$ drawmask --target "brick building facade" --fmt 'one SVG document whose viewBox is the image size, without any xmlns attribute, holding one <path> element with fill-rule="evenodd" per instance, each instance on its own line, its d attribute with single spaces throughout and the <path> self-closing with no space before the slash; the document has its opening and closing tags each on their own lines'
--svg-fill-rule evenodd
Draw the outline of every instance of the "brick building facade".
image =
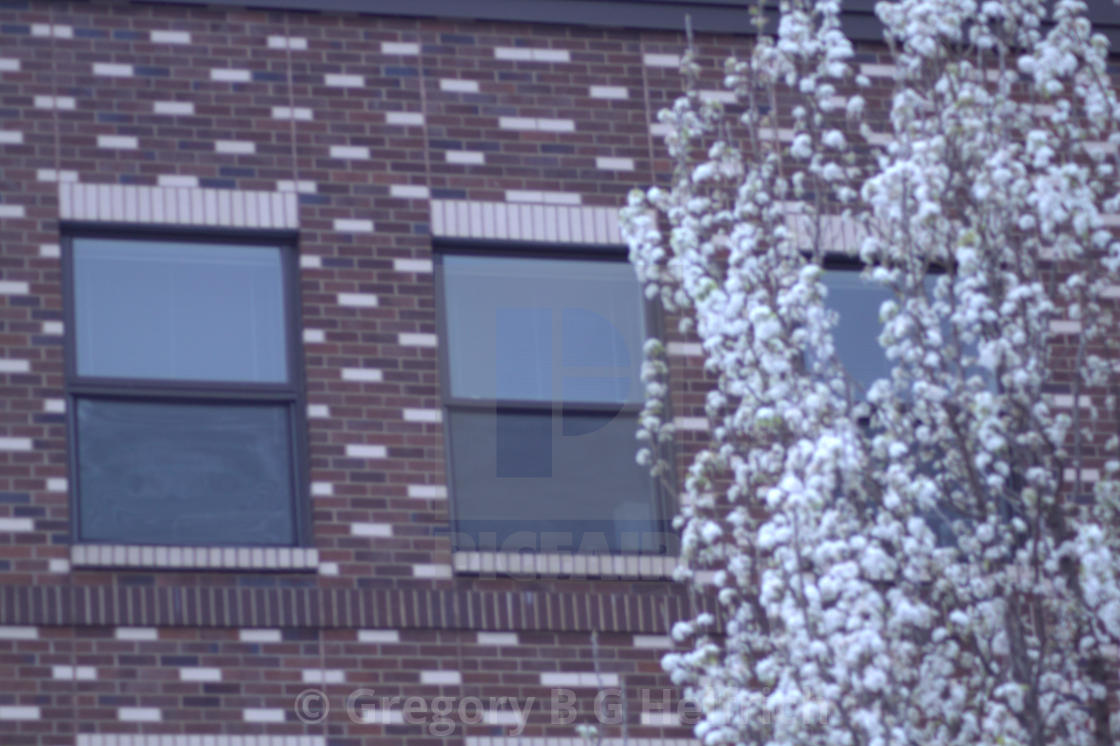
<svg viewBox="0 0 1120 746">
<path fill-rule="evenodd" d="M 493 439 L 554 436 L 534 427 L 570 413 L 527 404 L 528 430 L 470 424 L 471 406 L 504 398 L 485 364 L 463 398 L 450 391 L 449 370 L 472 366 L 473 330 L 447 302 L 453 290 L 479 291 L 453 273 L 446 256 L 507 259 L 515 275 L 622 259 L 616 212 L 630 188 L 664 180 L 668 173 L 655 112 L 679 95 L 682 3 L 513 3 L 480 11 L 432 1 L 384 4 L 379 16 L 340 0 L 321 12 L 155 3 L 0 2 L 0 742 L 7 746 L 335 746 L 444 740 L 476 746 L 580 743 L 575 726 L 596 721 L 609 744 L 675 746 L 691 739 L 688 717 L 659 666 L 670 625 L 705 603 L 671 582 L 672 540 L 651 542 L 672 510 L 670 496 L 604 510 L 592 538 L 566 531 L 546 547 L 530 516 L 510 516 L 511 533 L 488 535 L 484 508 L 465 516 L 446 451 Z M 136 498 L 218 478 L 206 460 L 168 457 L 178 471 L 140 472 L 134 453 L 175 449 L 158 428 L 169 420 L 195 455 L 217 448 L 246 482 L 271 467 L 285 474 L 266 495 L 240 484 L 246 499 L 231 507 L 219 496 L 160 521 Z M 703 391 L 696 344 L 669 337 L 682 456 L 704 438 Z M 729 2 L 691 6 L 716 97 L 723 58 L 749 23 Z M 883 113 L 892 86 L 881 48 L 867 40 L 857 64 L 874 80 L 868 100 Z M 235 263 L 253 300 L 239 305 L 191 293 Z M 166 248 L 161 285 L 114 284 L 117 269 L 150 280 L 131 249 Z M 577 398 L 588 412 L 632 412 L 633 401 L 586 386 Z M 631 375 L 609 357 L 572 365 L 609 388 Z M 260 422 L 232 435 L 215 424 L 231 413 Z M 848 15 L 857 38 L 875 38 L 867 12 Z M 594 537 L 610 552 L 569 552 Z M 221 367 L 244 352 L 248 374 Z M 633 519 L 637 541 L 611 529 Z M 181 419 L 180 404 L 202 413 L 193 425 Z M 511 475 L 540 479 L 549 466 Z"/>
</svg>

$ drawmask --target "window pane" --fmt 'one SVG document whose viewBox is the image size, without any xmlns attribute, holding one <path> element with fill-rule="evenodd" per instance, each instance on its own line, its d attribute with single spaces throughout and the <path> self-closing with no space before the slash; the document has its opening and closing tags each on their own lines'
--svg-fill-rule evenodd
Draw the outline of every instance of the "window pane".
<svg viewBox="0 0 1120 746">
<path fill-rule="evenodd" d="M 288 405 L 181 404 L 83 399 L 77 401 L 77 450 L 82 540 L 149 544 L 290 545 L 295 542 L 289 409 Z"/>
<path fill-rule="evenodd" d="M 131 240 L 79 238 L 74 240 L 74 269 L 77 364 L 78 375 L 198 381 L 282 382 L 288 381 L 282 260 L 280 248 Z"/>
<path fill-rule="evenodd" d="M 844 271 L 834 270 L 824 272 L 823 280 L 828 290 L 826 306 L 838 313 L 839 319 L 834 331 L 834 341 L 839 360 L 854 381 L 858 383 L 864 394 L 876 379 L 890 375 L 890 366 L 877 340 L 883 328 L 879 318 L 879 310 L 883 302 L 893 297 L 890 292 L 863 279 L 858 271 Z"/>
<path fill-rule="evenodd" d="M 464 398 L 583 402 L 640 402 L 644 393 L 639 380 L 641 345 L 645 336 L 642 299 L 632 267 L 622 262 L 530 258 L 445 255 L 442 262 L 452 396 Z"/>
<path fill-rule="evenodd" d="M 635 416 L 583 412 L 559 414 L 502 410 L 497 412 L 455 411 L 449 413 L 452 459 L 453 489 L 457 519 L 455 536 L 457 549 L 497 551 L 657 552 L 675 540 L 654 508 L 653 487 L 647 470 L 636 463 Z"/>
</svg>

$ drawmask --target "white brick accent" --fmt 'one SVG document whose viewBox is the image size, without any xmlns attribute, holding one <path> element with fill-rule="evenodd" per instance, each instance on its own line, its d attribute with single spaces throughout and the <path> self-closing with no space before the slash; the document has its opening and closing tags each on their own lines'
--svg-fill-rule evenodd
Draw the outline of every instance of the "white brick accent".
<svg viewBox="0 0 1120 746">
<path fill-rule="evenodd" d="M 462 677 L 460 671 L 448 671 L 431 670 L 420 672 L 420 683 L 428 685 L 460 685 L 462 682 Z"/>
<path fill-rule="evenodd" d="M 0 518 L 0 532 L 28 532 L 34 529 L 32 518 L 19 517 L 21 518 Z"/>
<path fill-rule="evenodd" d="M 404 721 L 402 712 L 398 710 L 386 710 L 370 707 L 364 707 L 361 711 L 361 722 L 365 724 L 380 724 L 384 725 L 395 724 L 402 724 Z"/>
<path fill-rule="evenodd" d="M 409 184 L 393 184 L 389 189 L 389 196 L 401 199 L 428 199 L 429 195 L 428 188 L 429 187 Z"/>
<path fill-rule="evenodd" d="M 20 295 L 29 293 L 29 283 L 24 281 L 0 281 L 0 295 Z M 61 322 L 44 322 L 44 332 L 46 329 L 46 324 L 51 323 L 56 323 L 61 324 Z"/>
<path fill-rule="evenodd" d="M 589 86 L 589 93 L 590 97 L 600 99 L 612 99 L 619 100 L 628 99 L 628 89 L 622 86 L 603 86 Z"/>
<path fill-rule="evenodd" d="M 305 669 L 301 671 L 302 683 L 309 684 L 336 684 L 345 682 L 345 671 L 336 669 Z"/>
<path fill-rule="evenodd" d="M 377 369 L 353 368 L 343 368 L 341 371 L 341 378 L 346 381 L 363 382 L 383 382 L 383 374 L 381 370 Z"/>
<path fill-rule="evenodd" d="M 191 34 L 185 31 L 163 30 L 154 30 L 150 32 L 150 39 L 153 43 L 176 44 L 191 44 Z"/>
<path fill-rule="evenodd" d="M 287 49 L 300 51 L 308 49 L 308 43 L 306 38 L 300 37 L 288 37 L 275 35 L 267 37 L 267 47 L 273 49 Z"/>
<path fill-rule="evenodd" d="M 334 562 L 322 562 L 319 566 L 318 571 L 320 575 L 329 576 L 338 576 L 340 573 L 340 569 L 338 563 Z"/>
<path fill-rule="evenodd" d="M 97 679 L 97 669 L 92 666 L 80 666 L 60 665 L 52 667 L 52 679 L 69 680 L 92 681 Z"/>
<path fill-rule="evenodd" d="M 679 416 L 673 418 L 673 424 L 677 430 L 684 431 L 707 431 L 709 428 L 709 423 L 706 417 L 691 417 Z"/>
<path fill-rule="evenodd" d="M 114 636 L 117 640 L 140 641 L 152 641 L 158 639 L 158 629 L 150 627 L 117 627 L 114 631 Z"/>
<path fill-rule="evenodd" d="M 37 181 L 50 182 L 76 182 L 78 179 L 78 172 L 69 170 L 44 169 L 38 169 L 36 175 Z"/>
<path fill-rule="evenodd" d="M 672 577 L 678 562 L 676 557 L 661 557 L 645 555 L 530 554 L 491 552 L 460 551 L 453 553 L 453 564 L 456 571 L 468 573 L 506 573 L 547 576 L 558 575 L 583 576 L 603 576 L 619 578 L 648 578 L 663 579 Z"/>
<path fill-rule="evenodd" d="M 433 200 L 431 204 L 431 229 L 434 236 L 444 237 L 544 241 L 555 243 L 603 244 L 618 245 L 623 244 L 618 221 L 618 209 L 610 207 L 589 207 L 547 204 L 477 202 L 464 200 Z"/>
<path fill-rule="evenodd" d="M 725 90 L 712 90 L 701 90 L 698 92 L 701 100 L 707 102 L 718 102 L 726 104 L 732 104 L 736 102 L 736 97 L 733 91 Z"/>
<path fill-rule="evenodd" d="M 607 673 L 597 674 L 593 672 L 547 672 L 540 674 L 540 682 L 542 686 L 564 687 L 581 687 L 585 688 L 602 686 L 607 687 L 615 687 L 619 685 L 618 675 L 614 673 Z"/>
<path fill-rule="evenodd" d="M 667 355 L 678 356 L 700 356 L 704 353 L 701 343 L 669 342 L 666 346 Z"/>
<path fill-rule="evenodd" d="M 31 451 L 33 446 L 32 438 L 0 436 L 0 451 Z"/>
<path fill-rule="evenodd" d="M 272 118 L 284 120 L 311 121 L 313 118 L 312 109 L 305 107 L 274 106 L 271 112 Z"/>
<path fill-rule="evenodd" d="M 329 408 L 327 405 L 319 404 L 308 404 L 308 418 L 326 418 L 330 416 L 329 412 Z"/>
<path fill-rule="evenodd" d="M 652 67 L 665 67 L 676 68 L 680 66 L 681 60 L 679 56 L 675 54 L 655 53 L 648 53 L 643 55 L 643 64 Z"/>
<path fill-rule="evenodd" d="M 556 63 L 565 63 L 570 62 L 570 51 L 564 50 L 541 48 L 511 47 L 496 47 L 493 52 L 496 59 L 516 61 L 526 61 Z"/>
<path fill-rule="evenodd" d="M 859 74 L 870 77 L 882 77 L 893 78 L 898 70 L 894 64 L 885 64 L 863 63 L 859 67 Z"/>
<path fill-rule="evenodd" d="M 31 26 L 31 35 L 37 37 L 51 37 L 68 39 L 73 38 L 73 26 L 56 24 L 54 25 L 38 23 Z"/>
<path fill-rule="evenodd" d="M 34 706 L 6 705 L 0 707 L 0 720 L 16 721 L 37 720 L 41 719 L 40 707 Z"/>
<path fill-rule="evenodd" d="M 28 360 L 6 359 L 0 359 L 0 374 L 5 373 L 23 373 L 30 372 L 30 364 Z"/>
<path fill-rule="evenodd" d="M 33 104 L 36 108 L 66 110 L 73 110 L 77 107 L 74 97 L 62 96 L 35 96 L 33 100 Z"/>
<path fill-rule="evenodd" d="M 256 146 L 254 142 L 248 141 L 219 140 L 214 142 L 215 152 L 223 154 L 252 154 L 256 152 Z"/>
<path fill-rule="evenodd" d="M 117 709 L 117 719 L 123 722 L 162 722 L 162 714 L 159 708 L 135 707 L 122 707 Z"/>
<path fill-rule="evenodd" d="M 19 59 L 11 58 L 0 58 L 0 72 L 13 72 L 21 70 L 21 63 Z"/>
<path fill-rule="evenodd" d="M 443 564 L 417 564 L 412 566 L 413 576 L 417 578 L 437 579 L 452 578 L 452 566 Z"/>
<path fill-rule="evenodd" d="M 292 192 L 313 194 L 317 192 L 317 185 L 315 181 L 309 180 L 279 180 L 277 183 L 277 191 L 284 192 Z"/>
<path fill-rule="evenodd" d="M 302 334 L 303 342 L 306 344 L 317 344 L 326 342 L 325 331 L 320 329 L 304 329 Z"/>
<path fill-rule="evenodd" d="M 39 638 L 39 632 L 37 627 L 33 626 L 0 626 L 0 639 L 9 640 L 33 640 Z"/>
<path fill-rule="evenodd" d="M 63 413 L 66 411 L 65 404 L 65 400 L 61 399 L 45 399 L 43 403 L 43 411 L 50 413 Z"/>
<path fill-rule="evenodd" d="M 1076 320 L 1054 320 L 1050 322 L 1050 332 L 1056 334 L 1079 334 L 1082 330 L 1082 326 L 1080 322 Z"/>
<path fill-rule="evenodd" d="M 402 346 L 437 347 L 437 338 L 435 334 L 421 333 L 400 333 L 398 336 L 398 344 Z"/>
<path fill-rule="evenodd" d="M 522 724 L 522 713 L 518 711 L 508 710 L 484 710 L 482 713 L 482 722 L 489 725 L 518 726 Z"/>
<path fill-rule="evenodd" d="M 181 667 L 179 670 L 179 677 L 180 681 L 189 682 L 218 682 L 222 681 L 222 673 L 221 669 L 212 667 Z"/>
<path fill-rule="evenodd" d="M 22 205 L 4 204 L 0 204 L 0 218 L 21 218 L 25 217 L 25 207 Z"/>
<path fill-rule="evenodd" d="M 351 533 L 352 537 L 391 537 L 393 534 L 393 526 L 388 523 L 351 523 Z"/>
<path fill-rule="evenodd" d="M 92 544 L 76 544 L 71 547 L 71 563 L 76 566 L 111 567 L 169 568 L 257 569 L 261 570 L 278 569 L 315 570 L 318 563 L 318 550 L 311 548 L 273 547 L 216 547 Z"/>
<path fill-rule="evenodd" d="M 360 629 L 357 634 L 357 641 L 365 643 L 381 643 L 388 644 L 400 642 L 399 632 L 395 630 L 369 629 Z"/>
<path fill-rule="evenodd" d="M 122 222 L 140 224 L 165 224 L 253 228 L 293 229 L 299 227 L 299 215 L 296 195 L 291 193 L 197 188 L 187 189 L 106 184 L 63 183 L 59 185 L 59 209 L 61 219 Z"/>
<path fill-rule="evenodd" d="M 507 202 L 530 203 L 537 203 L 559 205 L 577 206 L 581 204 L 581 197 L 580 193 L 531 190 L 507 190 L 505 194 Z"/>
<path fill-rule="evenodd" d="M 48 571 L 52 573 L 66 573 L 70 572 L 71 566 L 69 560 L 56 558 L 48 560 Z"/>
<path fill-rule="evenodd" d="M 569 119 L 541 118 L 513 117 L 499 117 L 499 128 L 511 130 L 530 131 L 563 132 L 575 132 L 575 124 L 573 120 Z"/>
<path fill-rule="evenodd" d="M 445 486 L 441 485 L 409 485 L 407 489 L 408 497 L 419 499 L 447 499 L 447 490 Z"/>
<path fill-rule="evenodd" d="M 310 483 L 311 495 L 314 497 L 319 497 L 330 496 L 334 494 L 333 484 L 329 482 L 315 481 Z"/>
<path fill-rule="evenodd" d="M 43 258 L 60 258 L 60 246 L 57 244 L 41 244 L 39 248 L 39 256 Z"/>
<path fill-rule="evenodd" d="M 362 444 L 349 444 L 345 446 L 345 452 L 347 457 L 357 458 L 378 459 L 382 459 L 387 457 L 387 449 L 384 445 Z"/>
<path fill-rule="evenodd" d="M 199 187 L 199 177 L 191 175 L 171 174 L 162 174 L 157 177 L 158 186 L 170 188 L 195 188 Z"/>
<path fill-rule="evenodd" d="M 24 136 L 23 132 L 15 130 L 0 130 L 0 144 L 22 144 L 24 141 Z"/>
<path fill-rule="evenodd" d="M 371 233 L 374 229 L 374 224 L 372 220 L 364 219 L 335 219 L 333 222 L 333 229 L 337 232 L 364 233 Z"/>
<path fill-rule="evenodd" d="M 1087 483 L 1094 483 L 1100 481 L 1100 473 L 1098 469 L 1082 469 L 1080 472 L 1081 481 Z M 1078 474 L 1076 468 L 1066 468 L 1063 472 L 1063 480 L 1067 482 L 1076 482 Z"/>
<path fill-rule="evenodd" d="M 485 163 L 485 153 L 474 151 L 446 151 L 445 154 L 446 161 L 451 164 L 464 165 L 481 165 Z"/>
<path fill-rule="evenodd" d="M 417 55 L 420 51 L 420 44 L 413 42 L 381 42 L 381 52 L 384 54 L 407 55 Z"/>
<path fill-rule="evenodd" d="M 439 83 L 441 91 L 459 93 L 479 93 L 479 81 L 456 79 L 441 79 Z"/>
<path fill-rule="evenodd" d="M 229 82 L 233 83 L 240 82 L 251 82 L 251 71 L 243 69 L 235 69 L 217 68 L 210 71 L 210 80 L 217 82 Z"/>
<path fill-rule="evenodd" d="M 476 635 L 476 642 L 481 645 L 499 646 L 514 645 L 518 645 L 519 641 L 518 634 L 509 632 L 478 632 Z"/>
<path fill-rule="evenodd" d="M 394 270 L 398 272 L 421 273 L 431 273 L 433 270 L 433 264 L 431 260 L 423 259 L 394 259 Z"/>
<path fill-rule="evenodd" d="M 50 492 L 63 493 L 67 492 L 68 488 L 68 480 L 65 478 L 48 478 L 46 481 L 46 490 Z"/>
<path fill-rule="evenodd" d="M 111 77 L 130 77 L 134 75 L 134 70 L 133 65 L 112 63 L 93 63 L 92 68 L 93 75 Z"/>
<path fill-rule="evenodd" d="M 438 409 L 415 409 L 407 408 L 402 411 L 404 421 L 409 422 L 438 423 L 442 421 L 441 411 Z"/>
<path fill-rule="evenodd" d="M 378 300 L 376 295 L 367 293 L 339 293 L 337 297 L 338 304 L 342 306 L 361 307 L 374 307 L 378 306 Z"/>
<path fill-rule="evenodd" d="M 676 727 L 680 725 L 680 721 L 679 714 L 675 712 L 642 712 L 640 716 L 640 723 L 644 726 Z"/>
<path fill-rule="evenodd" d="M 134 136 L 110 135 L 101 135 L 97 136 L 97 147 L 111 149 L 138 149 L 138 138 Z"/>
<path fill-rule="evenodd" d="M 633 637 L 633 646 L 637 648 L 664 649 L 672 649 L 673 645 L 671 640 L 668 636 L 646 635 L 639 635 L 635 634 Z"/>
<path fill-rule="evenodd" d="M 620 171 L 633 171 L 635 167 L 633 158 L 615 157 L 596 157 L 596 167 L 601 170 Z"/>
<path fill-rule="evenodd" d="M 364 77 L 360 75 L 342 74 L 326 74 L 323 79 L 326 86 L 333 87 L 348 88 L 363 87 L 365 84 Z"/>
<path fill-rule="evenodd" d="M 409 112 L 388 112 L 385 116 L 386 123 L 391 125 L 414 126 L 420 126 L 424 124 L 425 120 L 423 113 Z"/>
<path fill-rule="evenodd" d="M 370 159 L 370 151 L 368 147 L 356 146 L 330 146 L 330 157 L 341 159 Z"/>
<path fill-rule="evenodd" d="M 282 637 L 279 629 L 247 629 L 239 630 L 239 639 L 241 642 L 258 643 L 276 643 L 281 642 Z"/>
<path fill-rule="evenodd" d="M 285 711 L 280 708 L 245 708 L 243 711 L 243 719 L 246 722 L 261 723 L 282 723 L 285 719 Z"/>
</svg>

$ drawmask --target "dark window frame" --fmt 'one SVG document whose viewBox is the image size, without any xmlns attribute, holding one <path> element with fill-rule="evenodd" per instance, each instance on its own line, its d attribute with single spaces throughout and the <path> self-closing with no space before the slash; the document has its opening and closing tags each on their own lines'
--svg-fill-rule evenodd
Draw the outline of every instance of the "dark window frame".
<svg viewBox="0 0 1120 746">
<path fill-rule="evenodd" d="M 525 259 L 565 259 L 624 264 L 627 260 L 627 248 L 615 245 L 579 244 L 466 239 L 433 240 L 434 284 L 439 354 L 439 374 L 445 470 L 450 499 L 448 509 L 453 552 L 466 551 L 492 551 L 487 549 L 461 548 L 455 545 L 460 517 L 458 504 L 454 494 L 453 447 L 450 422 L 451 411 L 491 411 L 497 409 L 512 411 L 547 412 L 554 417 L 558 412 L 583 413 L 616 412 L 636 420 L 645 402 L 612 403 L 575 402 L 570 404 L 551 401 L 544 404 L 538 401 L 505 399 L 481 399 L 458 397 L 451 395 L 450 352 L 442 259 L 448 255 L 498 257 Z M 673 542 L 677 535 L 670 525 L 675 512 L 671 496 L 660 479 L 651 479 L 649 496 L 656 526 L 666 533 L 665 542 Z M 646 338 L 663 338 L 663 318 L 656 306 L 642 296 L 642 303 Z M 639 443 L 635 438 L 633 456 L 638 455 Z M 658 552 L 638 552 L 644 556 L 658 556 Z M 611 552 L 611 556 L 623 556 L 630 553 Z M 645 359 L 639 356 L 638 366 Z"/>
<path fill-rule="evenodd" d="M 64 336 L 63 343 L 69 485 L 70 535 L 72 544 L 124 544 L 142 546 L 151 542 L 86 539 L 81 536 L 80 481 L 78 458 L 77 400 L 83 397 L 123 401 L 139 401 L 155 403 L 245 404 L 264 403 L 283 404 L 288 410 L 290 456 L 289 475 L 293 543 L 289 544 L 243 545 L 224 543 L 194 544 L 201 547 L 258 546 L 308 547 L 311 541 L 306 382 L 302 338 L 301 299 L 298 264 L 298 235 L 290 231 L 262 230 L 236 230 L 190 227 L 140 226 L 129 224 L 82 223 L 64 222 L 61 231 Z M 280 250 L 288 381 L 284 383 L 259 383 L 168 380 L 81 376 L 77 372 L 77 338 L 74 261 L 74 240 L 86 238 L 134 240 L 145 239 L 184 243 L 271 247 Z"/>
</svg>

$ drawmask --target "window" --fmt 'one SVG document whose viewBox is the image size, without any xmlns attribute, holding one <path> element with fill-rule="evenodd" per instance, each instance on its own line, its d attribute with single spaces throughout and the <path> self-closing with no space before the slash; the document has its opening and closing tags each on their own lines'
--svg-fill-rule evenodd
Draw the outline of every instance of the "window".
<svg viewBox="0 0 1120 746">
<path fill-rule="evenodd" d="M 294 330 L 297 326 L 291 247 L 253 240 L 188 241 L 175 238 L 95 234 L 71 237 L 66 248 L 69 323 L 67 380 L 77 541 L 173 545 L 296 545 L 300 538 L 301 433 L 299 425 L 301 394 Z"/>
<path fill-rule="evenodd" d="M 639 376 L 646 325 L 645 307 L 631 266 L 608 257 L 447 253 L 441 255 L 439 276 L 444 330 L 444 389 L 456 550 L 613 553 L 665 552 L 668 535 L 664 509 L 645 468 L 636 464 L 636 416 L 645 397 Z"/>
</svg>

